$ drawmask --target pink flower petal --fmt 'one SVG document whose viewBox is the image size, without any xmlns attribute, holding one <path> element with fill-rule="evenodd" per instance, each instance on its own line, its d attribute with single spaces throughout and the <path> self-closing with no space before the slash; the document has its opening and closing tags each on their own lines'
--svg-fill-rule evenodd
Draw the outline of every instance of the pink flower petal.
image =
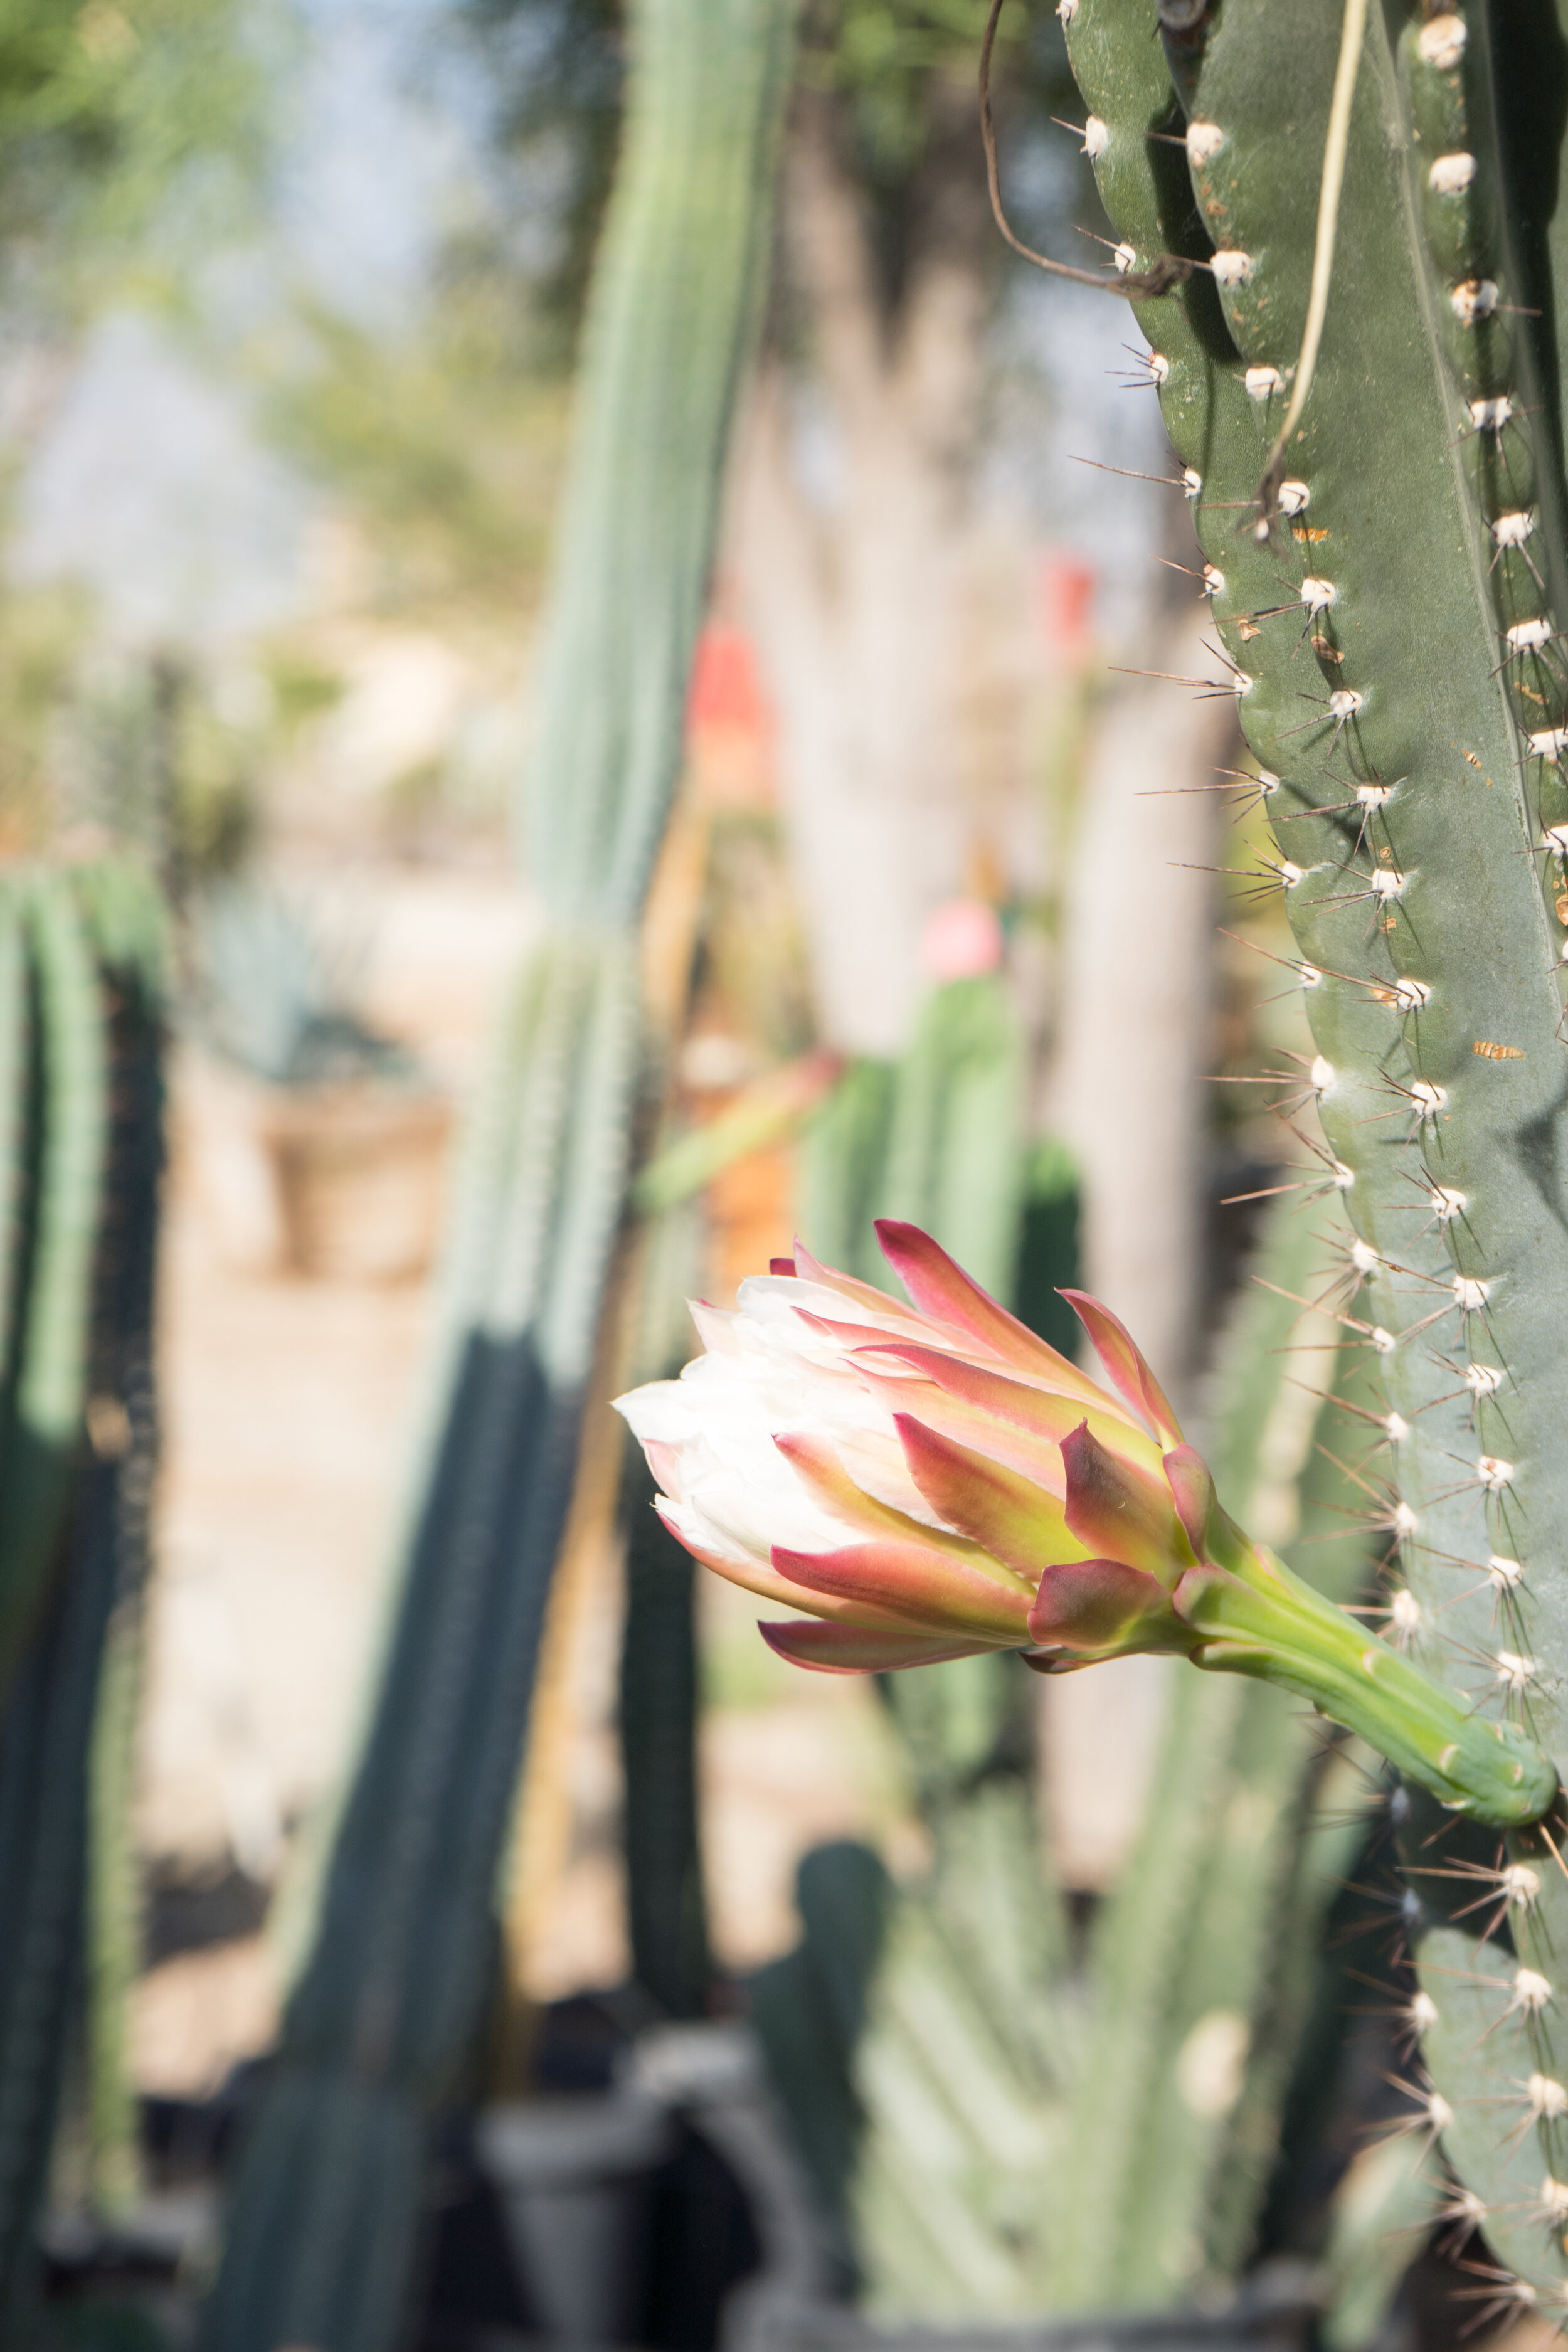
<svg viewBox="0 0 1568 2352">
<path fill-rule="evenodd" d="M 861 1674 L 892 1671 L 982 1654 L 994 1644 L 956 1643 L 941 1636 L 886 1635 L 847 1625 L 805 1620 L 779 1622 L 760 1622 L 758 1628 L 768 1646 L 789 1662 L 812 1671 L 838 1674 Z"/>
<path fill-rule="evenodd" d="M 772 1563 L 781 1574 L 815 1595 L 888 1611 L 912 1628 L 997 1645 L 1023 1643 L 1031 1594 L 934 1547 L 889 1539 L 850 1545 L 828 1553 L 803 1554 L 774 1546 Z"/>
<path fill-rule="evenodd" d="M 1173 1411 L 1142 1355 L 1120 1320 L 1104 1306 L 1082 1291 L 1063 1288 L 1059 1293 L 1073 1307 L 1089 1334 L 1114 1385 L 1140 1416 L 1152 1426 L 1166 1448 L 1183 1445 L 1183 1434 Z"/>
<path fill-rule="evenodd" d="M 685 1502 L 681 1467 L 681 1448 L 665 1441 L 644 1439 L 639 1441 L 647 1462 L 663 1496 L 677 1503 Z"/>
<path fill-rule="evenodd" d="M 1149 1571 L 1168 1587 L 1191 1562 L 1190 1549 L 1163 1473 L 1152 1475 L 1135 1470 L 1098 1442 L 1085 1422 L 1064 1441 L 1061 1449 L 1067 1475 L 1065 1522 L 1089 1551 Z"/>
<path fill-rule="evenodd" d="M 949 1393 L 997 1420 L 1034 1433 L 1054 1444 L 1086 1419 L 1108 1446 L 1152 1466 L 1159 1460 L 1159 1450 L 1138 1422 L 1096 1383 L 1076 1374 L 1071 1387 L 1047 1388 L 970 1363 L 946 1350 L 902 1342 L 876 1340 L 853 1351 L 856 1369 L 874 1370 L 878 1360 L 908 1364 Z"/>
<path fill-rule="evenodd" d="M 792 1257 L 772 1257 L 769 1263 L 769 1271 L 773 1276 L 784 1278 L 794 1278 L 796 1275 L 795 1260 Z"/>
<path fill-rule="evenodd" d="M 830 1441 L 805 1433 L 784 1432 L 774 1435 L 773 1443 L 811 1493 L 834 1516 L 846 1521 L 847 1532 L 942 1546 L 948 1544 L 960 1550 L 957 1539 L 947 1538 L 909 1514 L 867 1492 L 850 1475 Z M 918 1488 L 910 1498 L 918 1501 Z"/>
<path fill-rule="evenodd" d="M 668 1529 L 700 1563 L 739 1588 L 770 1602 L 792 1608 L 807 1607 L 798 1584 L 782 1575 L 772 1564 L 747 1558 L 742 1561 L 729 1554 L 694 1542 L 681 1528 L 675 1514 L 659 1501 L 654 1507 Z M 866 1629 L 898 1629 L 904 1622 L 895 1610 L 869 1603 L 855 1603 L 826 1595 L 810 1604 L 825 1617 Z"/>
<path fill-rule="evenodd" d="M 1015 1472 L 1049 1494 L 1060 1497 L 1066 1490 L 1058 1438 L 993 1416 L 927 1380 L 870 1373 L 868 1385 L 894 1420 L 905 1412 L 928 1429 Z M 1069 1429 L 1083 1421 L 1082 1408 L 1066 1423 Z"/>
</svg>

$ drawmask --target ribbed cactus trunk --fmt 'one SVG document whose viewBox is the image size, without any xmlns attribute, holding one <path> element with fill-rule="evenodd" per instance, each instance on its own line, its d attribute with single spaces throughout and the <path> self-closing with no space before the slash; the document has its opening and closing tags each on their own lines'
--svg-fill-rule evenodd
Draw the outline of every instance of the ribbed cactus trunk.
<svg viewBox="0 0 1568 2352">
<path fill-rule="evenodd" d="M 122 1900 L 113 1933 L 104 1932 L 103 1895 L 124 1885 L 125 1853 L 99 1767 L 119 1727 L 103 1704 L 105 1652 L 129 1637 L 144 1588 L 157 1433 L 152 1371 L 154 1260 L 162 1157 L 162 938 L 157 896 L 135 866 L 8 877 L 0 891 L 0 1013 L 7 1030 L 0 1085 L 0 1159 L 13 1214 L 6 1254 L 5 1444 L 21 1504 L 5 1521 L 0 1562 L 13 1667 L 0 1712 L 0 2344 L 33 2343 L 34 2222 L 46 2179 L 65 2053 L 87 1998 L 88 2051 L 105 2122 L 118 2104 L 121 2004 L 132 1971 L 134 1918 Z"/>
<path fill-rule="evenodd" d="M 1194 11 L 1142 0 L 1063 0 L 1102 196 L 1135 270 L 1171 252 L 1200 263 L 1184 288 L 1136 310 L 1194 514 L 1243 726 L 1262 770 L 1319 1057 L 1301 1082 L 1315 1097 L 1355 1243 L 1351 1334 L 1383 1374 L 1389 1418 L 1365 1473 L 1391 1554 L 1389 1601 L 1415 1655 L 1487 1712 L 1519 1716 L 1568 1767 L 1568 1059 L 1563 995 L 1568 802 L 1563 451 L 1564 212 L 1558 190 L 1568 51 L 1551 8 L 1371 9 L 1354 80 L 1321 359 L 1282 457 L 1277 514 L 1255 529 L 1260 478 L 1292 393 L 1312 284 L 1315 217 L 1343 24 L 1338 0 L 1231 0 Z M 1428 2113 L 1499 2264 L 1498 2296 L 1568 2310 L 1568 2022 L 1562 2005 L 1568 1895 L 1560 1831 L 1547 1824 L 1501 1850 L 1422 1816 L 1406 1846 Z"/>
<path fill-rule="evenodd" d="M 281 2056 L 240 2171 L 225 2262 L 206 2316 L 206 2342 L 227 2352 L 380 2352 L 400 2335 L 416 2269 L 426 2122 L 455 2087 L 480 2022 L 494 1952 L 493 1887 L 523 1748 L 549 1583 L 572 1493 L 579 1432 L 644 1081 L 637 924 L 680 764 L 688 671 L 705 597 L 731 412 L 753 325 L 791 27 L 790 0 L 642 0 L 632 16 L 632 91 L 626 142 L 588 320 L 577 434 L 539 688 L 540 725 L 523 824 L 525 862 L 548 919 L 509 1003 L 459 1173 L 433 1424 L 374 1704 L 326 1875 L 315 1945 L 290 2000 Z"/>
</svg>

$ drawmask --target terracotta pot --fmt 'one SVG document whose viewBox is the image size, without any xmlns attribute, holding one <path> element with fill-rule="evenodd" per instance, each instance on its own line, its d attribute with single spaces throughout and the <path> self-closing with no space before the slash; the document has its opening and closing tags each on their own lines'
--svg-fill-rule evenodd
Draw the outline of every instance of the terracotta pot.
<svg viewBox="0 0 1568 2352">
<path fill-rule="evenodd" d="M 428 1269 L 437 1245 L 451 1112 L 446 1098 L 431 1089 L 366 1083 L 305 1088 L 277 1087 L 207 1062 L 190 1064 L 184 1076 L 184 1142 L 225 1261 L 238 1270 L 373 1283 L 416 1279 Z"/>
</svg>

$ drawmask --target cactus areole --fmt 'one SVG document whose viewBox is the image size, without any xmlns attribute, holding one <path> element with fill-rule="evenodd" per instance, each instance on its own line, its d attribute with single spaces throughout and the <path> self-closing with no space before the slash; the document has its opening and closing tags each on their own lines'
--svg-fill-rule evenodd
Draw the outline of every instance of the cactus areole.
<svg viewBox="0 0 1568 2352">
<path fill-rule="evenodd" d="M 810 1615 L 761 1626 L 779 1654 L 818 1672 L 879 1672 L 1011 1647 L 1042 1673 L 1062 1673 L 1135 1652 L 1164 1652 L 1281 1685 L 1363 1737 L 1453 1810 L 1496 1824 L 1525 1825 L 1548 1811 L 1558 1785 L 1553 1764 L 1518 1727 L 1468 1707 L 1392 1645 L 1317 1593 L 1231 1520 L 1144 1360 L 1120 1321 L 1092 1297 L 1068 1292 L 1112 1383 L 1103 1389 L 1010 1316 L 916 1227 L 885 1221 L 877 1232 L 914 1307 L 819 1265 L 803 1250 L 742 1286 L 735 1312 L 694 1309 L 707 1349 L 678 1381 L 652 1383 L 618 1401 L 660 1485 L 659 1516 L 693 1556 L 734 1583 Z"/>
</svg>

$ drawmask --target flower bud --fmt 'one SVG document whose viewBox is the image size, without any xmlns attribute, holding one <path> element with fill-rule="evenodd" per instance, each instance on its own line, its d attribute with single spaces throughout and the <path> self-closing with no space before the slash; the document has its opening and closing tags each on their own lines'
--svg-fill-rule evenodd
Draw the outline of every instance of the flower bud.
<svg viewBox="0 0 1568 2352">
<path fill-rule="evenodd" d="M 880 1672 L 997 1649 L 1017 1649 L 1037 1671 L 1058 1674 L 1132 1652 L 1165 1652 L 1279 1683 L 1364 1737 L 1455 1809 L 1501 1823 L 1534 1820 L 1549 1807 L 1557 1783 L 1551 1762 L 1513 1727 L 1469 1715 L 1416 1666 L 1313 1591 L 1232 1522 L 1144 1360 L 1117 1318 L 1086 1294 L 1066 1290 L 1112 1383 L 1102 1388 L 993 1301 L 918 1227 L 883 1221 L 878 1237 L 912 1306 L 819 1265 L 803 1249 L 742 1286 L 734 1312 L 693 1308 L 707 1349 L 677 1381 L 651 1383 L 617 1401 L 662 1488 L 656 1507 L 678 1539 L 705 1565 L 766 1600 L 807 1613 L 760 1627 L 779 1654 L 820 1672 Z"/>
</svg>

